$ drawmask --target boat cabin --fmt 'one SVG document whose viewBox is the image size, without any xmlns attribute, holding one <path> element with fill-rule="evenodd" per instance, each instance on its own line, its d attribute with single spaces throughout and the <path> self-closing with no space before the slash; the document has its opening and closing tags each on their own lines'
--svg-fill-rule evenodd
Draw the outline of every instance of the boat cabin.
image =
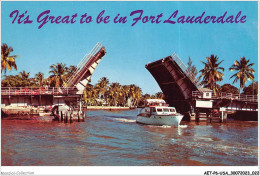
<svg viewBox="0 0 260 176">
<path fill-rule="evenodd" d="M 175 114 L 177 113 L 175 108 L 173 107 L 165 107 L 157 106 L 155 107 L 147 107 L 141 110 L 141 114 L 156 115 L 170 115 Z"/>
<path fill-rule="evenodd" d="M 160 99 L 147 99 L 146 102 L 146 107 L 142 109 L 141 108 L 140 115 L 145 116 L 151 117 L 149 116 L 153 115 L 176 115 L 177 113 L 175 108 L 173 107 L 168 107 L 168 106 L 164 100 Z"/>
</svg>

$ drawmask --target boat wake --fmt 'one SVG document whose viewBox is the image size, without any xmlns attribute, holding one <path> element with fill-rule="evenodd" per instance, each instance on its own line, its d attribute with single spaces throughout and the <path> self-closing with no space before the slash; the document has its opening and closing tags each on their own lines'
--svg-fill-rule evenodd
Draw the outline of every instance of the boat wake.
<svg viewBox="0 0 260 176">
<path fill-rule="evenodd" d="M 165 125 L 160 125 L 162 126 L 158 125 L 146 125 L 147 127 L 156 128 L 171 128 L 173 126 Z"/>
<path fill-rule="evenodd" d="M 178 127 L 167 125 L 158 126 L 156 125 L 147 125 L 148 127 L 159 128 L 173 128 L 171 127 L 176 128 L 186 128 L 189 126 L 187 125 L 179 125 Z"/>
<path fill-rule="evenodd" d="M 189 126 L 187 125 L 180 125 L 177 127 L 182 128 L 187 128 Z"/>
<path fill-rule="evenodd" d="M 113 118 L 114 120 L 122 122 L 135 123 L 137 121 L 132 119 L 118 118 Z"/>
<path fill-rule="evenodd" d="M 163 128 L 171 128 L 173 126 L 165 125 L 160 126 Z"/>
</svg>

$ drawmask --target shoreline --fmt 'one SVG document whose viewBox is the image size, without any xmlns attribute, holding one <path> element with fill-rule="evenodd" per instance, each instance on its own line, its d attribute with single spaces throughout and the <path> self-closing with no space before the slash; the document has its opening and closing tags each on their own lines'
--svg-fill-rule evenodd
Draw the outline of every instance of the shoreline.
<svg viewBox="0 0 260 176">
<path fill-rule="evenodd" d="M 45 109 L 42 109 L 34 107 L 26 107 L 18 106 L 15 106 L 11 107 L 1 107 L 1 117 L 12 116 L 27 116 L 36 115 L 43 116 L 40 114 L 47 114 L 51 113 L 43 110 Z M 126 110 L 137 109 L 134 107 L 129 107 L 111 106 L 83 106 L 82 109 L 83 110 L 87 111 L 92 110 L 110 110 L 108 111 L 117 110 Z"/>
</svg>

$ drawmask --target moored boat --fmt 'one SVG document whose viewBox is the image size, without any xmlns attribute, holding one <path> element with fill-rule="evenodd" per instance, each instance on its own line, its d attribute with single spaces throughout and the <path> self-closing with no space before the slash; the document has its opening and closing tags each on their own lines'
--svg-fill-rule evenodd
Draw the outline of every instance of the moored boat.
<svg viewBox="0 0 260 176">
<path fill-rule="evenodd" d="M 183 117 L 184 116 L 176 112 L 176 109 L 173 107 L 169 107 L 164 100 L 156 99 L 146 99 L 147 102 L 145 107 L 141 109 L 140 113 L 137 116 L 136 122 L 138 123 L 150 125 L 162 125 L 179 126 L 180 123 Z"/>
</svg>

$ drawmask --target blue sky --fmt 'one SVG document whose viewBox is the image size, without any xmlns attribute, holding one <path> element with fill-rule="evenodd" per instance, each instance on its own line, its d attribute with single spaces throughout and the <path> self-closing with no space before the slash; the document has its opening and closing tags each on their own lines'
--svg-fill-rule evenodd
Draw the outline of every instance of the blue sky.
<svg viewBox="0 0 260 176">
<path fill-rule="evenodd" d="M 14 48 L 13 54 L 21 56 L 17 60 L 18 70 L 9 72 L 6 74 L 17 74 L 24 69 L 33 76 L 38 72 L 43 72 L 47 78 L 50 65 L 58 62 L 62 62 L 68 65 L 77 65 L 86 53 L 88 53 L 97 42 L 101 42 L 106 48 L 107 53 L 102 60 L 91 78 L 94 85 L 101 77 L 105 76 L 112 82 L 118 82 L 121 84 L 135 84 L 141 87 L 144 93 L 157 93 L 160 89 L 153 77 L 145 68 L 145 64 L 155 61 L 170 55 L 174 52 L 187 64 L 189 56 L 199 71 L 204 65 L 199 61 L 204 61 L 207 56 L 214 54 L 224 61 L 222 65 L 225 69 L 225 76 L 220 85 L 233 82 L 229 78 L 234 73 L 227 70 L 238 59 L 243 56 L 255 63 L 254 67 L 256 80 L 258 80 L 258 34 L 257 1 L 253 2 L 204 2 L 199 2 L 1 2 L 1 43 L 6 43 Z M 247 23 L 231 24 L 165 24 L 138 23 L 131 28 L 133 17 L 129 16 L 132 11 L 141 9 L 145 11 L 143 15 L 152 15 L 156 16 L 163 12 L 163 20 L 168 19 L 175 10 L 180 11 L 178 15 L 193 16 L 191 15 L 199 16 L 205 11 L 207 15 L 213 15 L 218 16 L 223 15 L 226 10 L 228 15 L 235 15 L 242 10 L 242 15 L 246 15 Z M 38 15 L 45 10 L 51 10 L 50 15 L 59 16 L 78 14 L 77 22 L 73 24 L 46 24 L 39 30 L 37 20 Z M 79 24 L 80 15 L 86 13 L 94 18 L 103 10 L 105 10 L 105 15 L 110 15 L 111 22 L 106 24 L 98 24 L 94 22 L 86 24 Z M 29 24 L 12 24 L 12 20 L 9 16 L 13 10 L 17 10 L 21 13 L 26 11 L 33 23 Z M 119 13 L 123 16 L 127 16 L 127 22 L 124 24 L 116 24 L 112 22 L 113 18 Z M 235 86 L 240 85 L 236 82 Z"/>
</svg>

